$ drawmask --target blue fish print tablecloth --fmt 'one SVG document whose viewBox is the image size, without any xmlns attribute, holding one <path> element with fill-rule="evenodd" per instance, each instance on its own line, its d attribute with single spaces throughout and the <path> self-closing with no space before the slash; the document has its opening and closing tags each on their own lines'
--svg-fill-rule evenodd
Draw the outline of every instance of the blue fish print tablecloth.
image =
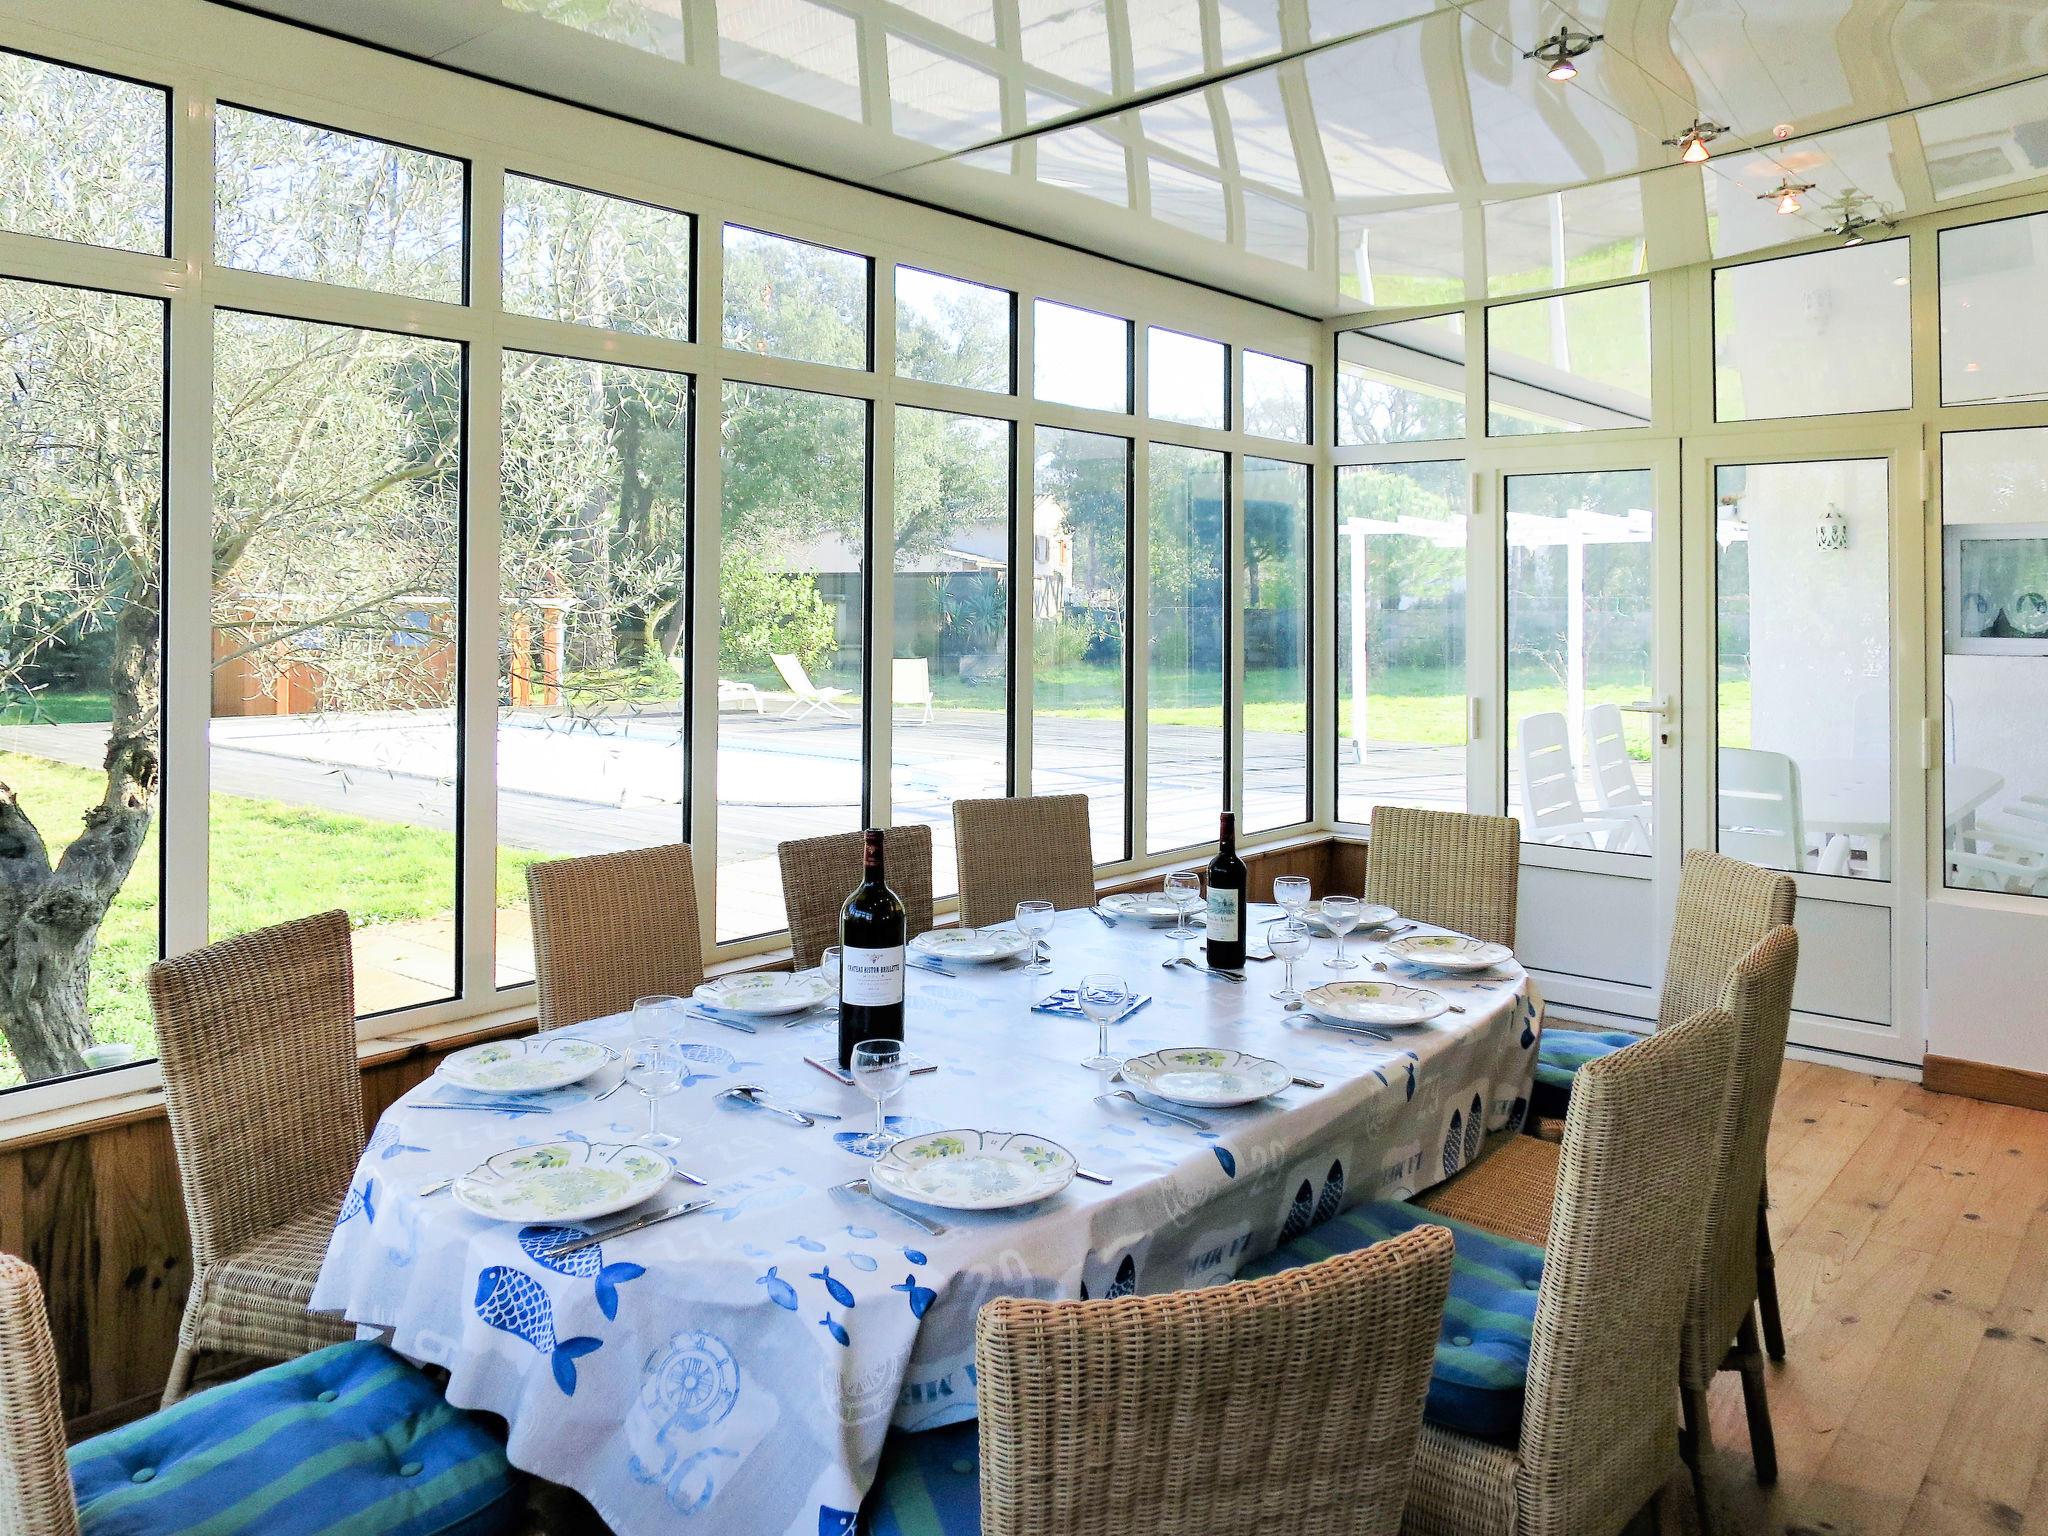
<svg viewBox="0 0 2048 1536">
<path fill-rule="evenodd" d="M 1075 1182 L 1057 1198 L 1011 1213 L 928 1212 L 949 1230 L 931 1238 L 876 1204 L 831 1191 L 868 1165 L 848 1144 L 873 1122 L 870 1103 L 802 1061 L 834 1051 L 831 1020 L 765 1021 L 754 1036 L 688 1021 L 688 1082 L 661 1105 L 679 1167 L 709 1182 L 707 1191 L 674 1182 L 653 1204 L 706 1195 L 711 1208 L 559 1259 L 548 1254 L 563 1229 L 489 1221 L 422 1189 L 507 1147 L 565 1137 L 626 1142 L 646 1128 L 646 1103 L 629 1087 L 599 1103 L 620 1069 L 534 1099 L 548 1114 L 422 1112 L 415 1106 L 470 1097 L 430 1079 L 385 1114 L 355 1175 L 313 1302 L 387 1336 L 401 1353 L 448 1369 L 450 1401 L 504 1416 L 514 1464 L 581 1491 L 619 1533 L 849 1534 L 889 1427 L 932 1428 L 974 1416 L 973 1322 L 980 1303 L 995 1295 L 1098 1297 L 1227 1283 L 1243 1264 L 1357 1202 L 1428 1188 L 1478 1156 L 1486 1132 L 1520 1123 L 1532 1082 L 1542 1003 L 1517 966 L 1481 979 L 1392 976 L 1438 989 L 1465 1010 L 1381 1042 L 1317 1028 L 1273 1002 L 1280 963 L 1252 964 L 1241 987 L 1161 965 L 1174 941 L 1130 919 L 1109 931 L 1087 912 L 1064 912 L 1052 933 L 1055 976 L 957 966 L 952 976 L 909 970 L 906 1035 L 940 1070 L 916 1077 L 888 1107 L 897 1130 L 1026 1130 L 1058 1140 L 1113 1186 Z M 1094 1026 L 1031 1013 L 1029 1004 L 1089 971 L 1116 970 L 1156 1001 L 1111 1031 L 1113 1049 L 1126 1056 L 1171 1046 L 1214 1045 L 1272 1056 L 1325 1088 L 1293 1087 L 1257 1106 L 1192 1112 L 1213 1127 L 1202 1133 L 1132 1105 L 1094 1102 L 1106 1083 L 1078 1063 L 1094 1049 Z M 841 1113 L 810 1129 L 715 1098 L 737 1083 L 760 1083 L 780 1102 Z M 580 1035 L 625 1047 L 631 1023 L 620 1017 L 577 1026 Z M 1322 939 L 1297 969 L 1304 986 L 1333 978 Z"/>
</svg>

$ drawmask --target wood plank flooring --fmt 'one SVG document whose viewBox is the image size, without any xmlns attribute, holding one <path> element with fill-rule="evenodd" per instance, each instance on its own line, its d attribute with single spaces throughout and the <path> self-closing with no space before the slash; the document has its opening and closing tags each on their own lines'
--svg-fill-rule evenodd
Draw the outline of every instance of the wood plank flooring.
<svg viewBox="0 0 2048 1536">
<path fill-rule="evenodd" d="M 1771 1215 L 1789 1356 L 1767 1372 L 1781 1467 L 1778 1486 L 1760 1490 L 1753 1481 L 1738 1378 L 1724 1372 L 1714 1390 L 1709 1484 L 1717 1531 L 1799 1536 L 2048 1536 L 2048 1114 L 1930 1093 L 1912 1084 L 1791 1062 L 1781 1087 L 1770 1150 Z M 1689 1496 L 1666 1500 L 1664 1536 L 1692 1536 L 1696 1526 Z"/>
</svg>

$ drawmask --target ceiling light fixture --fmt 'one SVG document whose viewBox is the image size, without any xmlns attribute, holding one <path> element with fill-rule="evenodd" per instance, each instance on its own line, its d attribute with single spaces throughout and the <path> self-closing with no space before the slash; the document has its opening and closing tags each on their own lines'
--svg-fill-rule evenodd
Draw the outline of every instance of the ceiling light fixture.
<svg viewBox="0 0 2048 1536">
<path fill-rule="evenodd" d="M 1815 183 L 1792 182 L 1789 177 L 1782 177 L 1778 185 L 1757 195 L 1759 201 L 1775 201 L 1777 212 L 1781 215 L 1799 214 L 1803 206 L 1799 200 L 1799 194 L 1814 190 Z"/>
<path fill-rule="evenodd" d="M 1872 201 L 1867 195 L 1852 187 L 1828 205 L 1837 217 L 1825 230 L 1828 235 L 1841 236 L 1846 247 L 1864 244 L 1870 230 L 1881 229 L 1888 231 L 1895 227 L 1897 215 L 1881 203 L 1875 203 L 1873 212 L 1865 212 L 1866 208 L 1872 207 Z"/>
<path fill-rule="evenodd" d="M 1696 118 L 1693 123 L 1677 135 L 1663 140 L 1663 144 L 1681 149 L 1680 160 L 1684 163 L 1701 164 L 1710 158 L 1709 143 L 1729 131 L 1727 127 L 1704 118 Z"/>
<path fill-rule="evenodd" d="M 1563 83 L 1574 79 L 1578 72 L 1575 61 L 1603 39 L 1604 34 L 1576 33 L 1569 26 L 1561 25 L 1555 34 L 1547 38 L 1535 48 L 1524 53 L 1522 58 L 1541 60 L 1547 64 L 1546 77 L 1554 82 Z"/>
</svg>

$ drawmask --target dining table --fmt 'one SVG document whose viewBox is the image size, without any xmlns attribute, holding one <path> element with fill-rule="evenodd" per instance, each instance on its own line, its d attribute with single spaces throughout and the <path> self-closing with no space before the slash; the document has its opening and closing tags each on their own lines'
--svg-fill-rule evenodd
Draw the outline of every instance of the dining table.
<svg viewBox="0 0 2048 1536">
<path fill-rule="evenodd" d="M 702 1199 L 702 1209 L 562 1255 L 553 1249 L 604 1222 L 524 1225 L 472 1213 L 444 1186 L 498 1151 L 556 1140 L 627 1144 L 647 1128 L 649 1106 L 612 1063 L 584 1082 L 515 1100 L 481 1097 L 431 1075 L 382 1115 L 355 1173 L 311 1300 L 411 1358 L 446 1370 L 448 1401 L 501 1416 L 513 1465 L 579 1491 L 620 1536 L 689 1530 L 723 1536 L 850 1536 L 888 1434 L 935 1428 L 975 1416 L 974 1323 L 990 1297 L 1103 1298 L 1229 1283 L 1242 1266 L 1357 1203 L 1419 1193 L 1482 1156 L 1487 1133 L 1519 1126 L 1529 1102 L 1543 1002 L 1518 963 L 1458 977 L 1408 969 L 1369 934 L 1348 939 L 1359 969 L 1334 971 L 1326 935 L 1297 963 L 1298 983 L 1394 979 L 1440 992 L 1457 1011 L 1377 1037 L 1339 1031 L 1276 1000 L 1282 962 L 1254 959 L 1236 981 L 1196 966 L 1167 966 L 1178 942 L 1163 926 L 1075 909 L 1059 913 L 1047 937 L 1051 975 L 1013 965 L 906 966 L 905 1046 L 930 1064 L 886 1104 L 890 1129 L 906 1135 L 957 1128 L 1027 1132 L 1065 1147 L 1092 1176 L 1024 1208 L 978 1212 L 884 1203 L 844 1186 L 874 1165 L 854 1144 L 875 1123 L 872 1102 L 807 1061 L 835 1054 L 832 1004 L 799 1016 L 732 1021 L 691 1008 L 670 1030 L 688 1067 L 679 1090 L 657 1101 L 679 1177 L 648 1204 Z M 1034 1011 L 1054 990 L 1109 971 L 1149 1002 L 1110 1029 L 1116 1056 L 1194 1045 L 1253 1053 L 1282 1064 L 1292 1084 L 1245 1107 L 1195 1109 L 1129 1092 L 1130 1079 L 1081 1065 L 1098 1044 L 1093 1022 Z M 636 1026 L 625 1014 L 576 1024 L 567 1034 L 627 1052 Z M 777 1106 L 819 1112 L 810 1126 L 725 1094 L 751 1084 Z M 1251 907 L 1254 955 L 1277 908 Z"/>
</svg>

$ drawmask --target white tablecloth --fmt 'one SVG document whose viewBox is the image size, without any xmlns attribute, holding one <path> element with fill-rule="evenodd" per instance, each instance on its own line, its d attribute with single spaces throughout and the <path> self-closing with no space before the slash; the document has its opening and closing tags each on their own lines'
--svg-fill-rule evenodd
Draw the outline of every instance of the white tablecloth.
<svg viewBox="0 0 2048 1536">
<path fill-rule="evenodd" d="M 388 1334 L 401 1353 L 448 1369 L 450 1401 L 504 1416 L 514 1464 L 581 1491 L 622 1536 L 676 1531 L 817 1536 L 850 1531 L 890 1424 L 925 1429 L 973 1416 L 972 1328 L 980 1303 L 997 1294 L 1075 1298 L 1216 1284 L 1309 1224 L 1367 1198 L 1411 1193 L 1447 1177 L 1478 1153 L 1483 1132 L 1520 1121 L 1532 1079 L 1541 1005 L 1521 972 L 1487 981 L 1430 981 L 1467 1010 L 1381 1043 L 1315 1028 L 1271 1002 L 1281 964 L 1253 964 L 1242 987 L 1159 965 L 1174 941 L 1132 920 L 1109 931 L 1087 912 L 1068 912 L 1053 930 L 1054 976 L 958 967 L 954 977 L 909 971 L 906 1033 L 914 1050 L 941 1064 L 891 1102 L 898 1129 L 1025 1129 L 1059 1140 L 1114 1187 L 1075 1182 L 1060 1197 L 1017 1213 L 932 1213 L 950 1230 L 928 1238 L 883 1209 L 827 1192 L 866 1166 L 845 1144 L 873 1123 L 870 1103 L 802 1062 L 835 1049 L 831 1024 L 764 1025 L 752 1036 L 705 1023 L 689 1027 L 691 1078 L 661 1106 L 679 1166 L 710 1181 L 715 1207 L 547 1264 L 536 1255 L 555 1235 L 482 1219 L 420 1188 L 509 1145 L 566 1136 L 625 1141 L 645 1128 L 645 1102 L 629 1087 L 598 1104 L 619 1070 L 545 1097 L 547 1117 L 422 1111 L 418 1103 L 467 1097 L 430 1079 L 385 1114 L 360 1165 L 324 1263 L 313 1304 Z M 1094 1049 L 1093 1025 L 1028 1012 L 1032 1000 L 1108 968 L 1156 1000 L 1112 1032 L 1119 1054 L 1207 1043 L 1268 1054 L 1327 1087 L 1290 1089 L 1257 1107 L 1196 1113 L 1214 1127 L 1204 1134 L 1134 1108 L 1092 1102 L 1103 1083 L 1077 1063 Z M 812 1130 L 713 1099 L 723 1086 L 759 1082 L 784 1102 L 841 1112 Z M 579 1026 L 577 1033 L 623 1047 L 632 1031 L 623 1017 Z M 1298 968 L 1305 985 L 1331 978 L 1321 940 Z"/>
</svg>

